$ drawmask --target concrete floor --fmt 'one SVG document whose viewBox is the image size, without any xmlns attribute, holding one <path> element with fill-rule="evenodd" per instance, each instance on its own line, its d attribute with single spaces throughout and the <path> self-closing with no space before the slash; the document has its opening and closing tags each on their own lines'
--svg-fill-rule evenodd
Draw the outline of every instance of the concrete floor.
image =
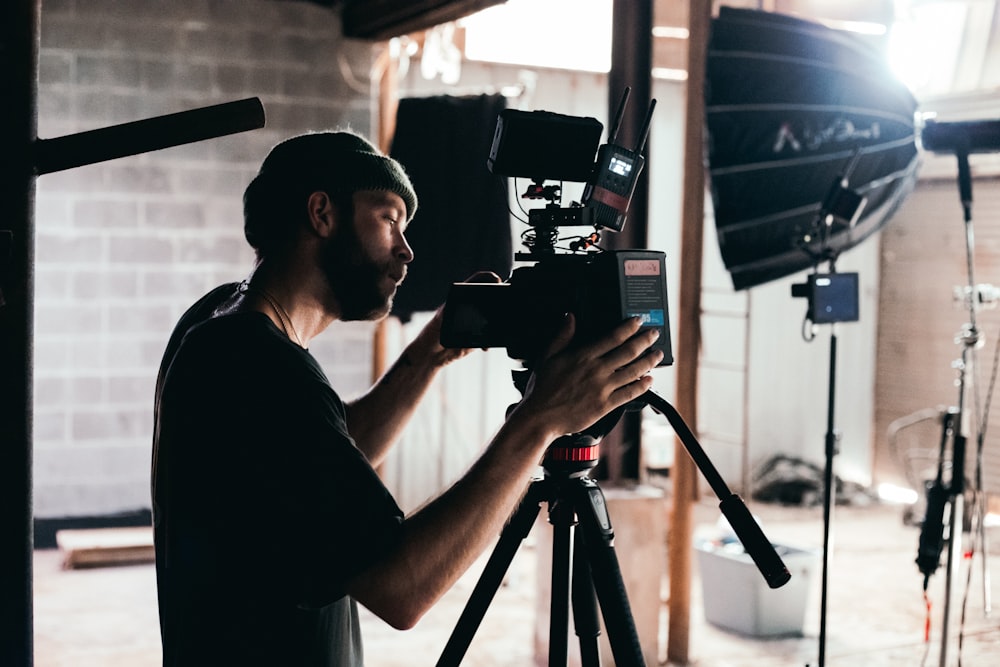
<svg viewBox="0 0 1000 667">
<path fill-rule="evenodd" d="M 919 530 L 903 524 L 898 506 L 836 507 L 830 567 L 825 664 L 833 666 L 898 667 L 941 666 L 945 575 L 943 568 L 931 578 L 931 642 L 923 641 L 926 616 L 921 577 L 914 563 Z M 148 564 L 69 571 L 62 569 L 59 551 L 38 551 L 35 555 L 35 666 L 49 667 L 155 667 L 160 661 L 153 566 Z M 691 625 L 688 650 L 690 664 L 709 667 L 797 667 L 818 665 L 821 563 L 818 555 L 811 576 L 801 635 L 770 638 L 753 637 L 723 629 L 705 620 L 704 593 L 697 559 L 692 587 Z M 530 538 L 518 553 L 469 650 L 463 665 L 518 667 L 534 665 L 534 629 L 536 622 L 535 554 Z M 396 632 L 368 614 L 363 615 L 368 667 L 430 665 L 435 663 L 479 575 L 474 569 L 411 632 Z M 967 561 L 953 583 L 955 601 L 951 604 L 946 666 L 987 667 L 1000 664 L 1000 611 L 985 617 L 981 552 L 973 560 L 970 592 L 962 625 L 962 600 L 969 571 Z M 819 550 L 822 545 L 821 508 L 788 508 L 754 503 L 752 507 L 773 542 Z M 987 573 L 1000 562 L 1000 536 L 991 528 Z M 699 506 L 695 514 L 699 525 L 711 526 L 719 516 L 713 504 Z M 1000 606 L 999 571 L 989 579 L 992 598 Z M 749 614 L 755 613 L 747 601 L 732 599 L 727 604 L 744 606 Z M 761 614 L 767 615 L 766 600 Z"/>
</svg>

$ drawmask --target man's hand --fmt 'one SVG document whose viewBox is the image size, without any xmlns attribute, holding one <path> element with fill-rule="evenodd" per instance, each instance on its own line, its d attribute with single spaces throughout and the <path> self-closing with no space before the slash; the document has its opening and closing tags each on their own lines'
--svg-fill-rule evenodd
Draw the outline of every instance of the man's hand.
<svg viewBox="0 0 1000 667">
<path fill-rule="evenodd" d="M 409 362 L 415 365 L 424 364 L 439 368 L 467 355 L 472 349 L 463 349 L 445 348 L 440 343 L 440 339 L 443 317 L 443 306 L 438 308 L 433 317 L 423 328 L 409 345 L 404 353 Z M 484 283 L 499 283 L 503 281 L 493 272 L 478 272 L 468 278 L 465 282 Z"/>
<path fill-rule="evenodd" d="M 574 348 L 568 347 L 575 331 L 575 318 L 568 314 L 566 322 L 549 347 L 546 354 L 532 375 L 525 392 L 524 398 L 513 412 L 524 417 L 544 420 L 557 435 L 582 431 L 616 408 L 637 398 L 651 387 L 653 378 L 648 374 L 662 359 L 663 351 L 650 349 L 659 335 L 655 329 L 641 330 L 638 318 L 626 320 L 602 338 L 592 343 Z"/>
</svg>

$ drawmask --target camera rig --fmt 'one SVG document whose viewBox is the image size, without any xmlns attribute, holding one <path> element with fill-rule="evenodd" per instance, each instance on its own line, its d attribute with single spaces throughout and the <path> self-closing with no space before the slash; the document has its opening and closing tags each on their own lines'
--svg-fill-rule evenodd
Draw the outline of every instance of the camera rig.
<svg viewBox="0 0 1000 667">
<path fill-rule="evenodd" d="M 656 101 L 652 101 L 636 146 L 630 149 L 614 143 L 630 93 L 626 88 L 606 144 L 597 146 L 603 127 L 595 118 L 570 116 L 544 111 L 503 110 L 498 116 L 487 166 L 494 175 L 532 180 L 521 198 L 546 201 L 545 206 L 527 211 L 528 228 L 521 237 L 527 251 L 515 254 L 516 261 L 533 263 L 515 269 L 505 283 L 454 283 L 445 302 L 441 341 L 445 347 L 505 347 L 511 357 L 529 362 L 537 358 L 558 330 L 565 314 L 571 312 L 577 317 L 577 343 L 597 338 L 628 317 L 640 317 L 644 327 L 659 328 L 660 336 L 655 346 L 665 352 L 661 365 L 672 364 L 666 285 L 665 254 L 648 250 L 604 250 L 599 247 L 601 230 L 621 231 L 644 161 L 642 154 Z M 567 207 L 561 206 L 563 180 L 585 183 L 581 200 Z M 559 226 L 590 226 L 593 232 L 574 236 L 566 247 L 560 248 Z"/>
<path fill-rule="evenodd" d="M 656 327 L 661 334 L 654 345 L 664 353 L 660 366 L 672 364 L 664 253 L 646 250 L 602 250 L 599 245 L 601 229 L 621 231 L 644 160 L 641 155 L 655 102 L 651 104 L 636 148 L 627 149 L 614 143 L 629 92 L 626 88 L 607 144 L 595 148 L 602 127 L 596 120 L 541 112 L 503 111 L 499 116 L 487 166 L 498 176 L 528 177 L 532 181 L 523 198 L 548 200 L 547 206 L 527 212 L 530 229 L 523 237 L 528 252 L 515 254 L 515 259 L 535 263 L 515 269 L 505 283 L 454 283 L 444 306 L 441 341 L 445 347 L 506 347 L 509 356 L 524 362 L 525 368 L 513 371 L 514 384 L 524 395 L 529 374 L 570 311 L 577 317 L 574 344 L 601 337 L 627 317 L 640 317 L 644 327 Z M 546 501 L 554 530 L 549 663 L 565 664 L 569 598 L 572 587 L 573 615 L 586 664 L 597 664 L 598 605 L 602 613 L 616 664 L 645 665 L 613 545 L 614 534 L 603 494 L 587 473 L 599 462 L 599 441 L 612 430 L 624 411 L 649 406 L 667 418 L 721 501 L 720 508 L 771 588 L 783 586 L 792 576 L 740 498 L 730 491 L 676 410 L 650 389 L 639 399 L 607 413 L 582 432 L 561 435 L 550 444 L 542 461 L 544 477 L 534 480 L 506 526 L 437 665 L 459 665 L 515 551 L 536 521 L 540 503 Z M 561 185 L 546 185 L 546 179 L 585 181 L 582 201 L 567 208 L 560 207 Z M 557 250 L 558 226 L 593 226 L 591 234 L 576 236 L 567 248 Z"/>
</svg>

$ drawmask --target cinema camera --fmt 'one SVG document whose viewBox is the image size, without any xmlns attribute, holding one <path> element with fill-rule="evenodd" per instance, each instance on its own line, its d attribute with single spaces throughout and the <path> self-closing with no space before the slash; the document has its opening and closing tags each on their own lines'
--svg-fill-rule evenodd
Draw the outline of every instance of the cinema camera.
<svg viewBox="0 0 1000 667">
<path fill-rule="evenodd" d="M 544 207 L 528 210 L 528 228 L 521 237 L 527 252 L 515 254 L 516 261 L 533 263 L 516 268 L 505 283 L 456 283 L 451 288 L 444 307 L 441 341 L 445 347 L 462 348 L 506 347 L 509 357 L 526 361 L 536 359 L 557 332 L 566 313 L 573 312 L 577 320 L 577 343 L 600 337 L 626 318 L 640 316 L 644 327 L 658 328 L 660 335 L 655 346 L 665 353 L 660 366 L 673 363 L 670 341 L 664 253 L 646 250 L 602 250 L 599 246 L 601 230 L 621 231 L 644 160 L 641 154 L 655 103 L 651 104 L 637 146 L 632 150 L 614 143 L 629 94 L 626 89 L 607 143 L 597 148 L 603 127 L 597 119 L 537 111 L 504 110 L 499 114 L 487 166 L 497 176 L 528 178 L 532 181 L 521 198 L 548 200 Z M 562 208 L 561 185 L 545 185 L 549 181 L 585 182 L 581 201 Z M 559 226 L 591 226 L 592 233 L 560 239 Z"/>
</svg>

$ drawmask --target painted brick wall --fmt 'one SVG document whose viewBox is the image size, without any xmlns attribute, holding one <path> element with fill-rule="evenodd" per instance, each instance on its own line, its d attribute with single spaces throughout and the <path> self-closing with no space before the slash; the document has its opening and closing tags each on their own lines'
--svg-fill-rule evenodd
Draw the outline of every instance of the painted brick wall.
<svg viewBox="0 0 1000 667">
<path fill-rule="evenodd" d="M 39 86 L 39 136 L 47 138 L 253 96 L 262 98 L 268 120 L 265 129 L 47 175 L 38 179 L 36 265 L 34 506 L 39 518 L 109 514 L 147 508 L 153 388 L 160 355 L 175 320 L 194 299 L 220 282 L 244 278 L 253 257 L 242 236 L 241 193 L 267 151 L 277 140 L 306 130 L 346 126 L 368 133 L 373 113 L 369 77 L 376 46 L 342 38 L 338 13 L 304 2 L 264 0 L 172 0 L 168 1 L 46 0 L 42 5 Z M 348 394 L 365 386 L 370 366 L 370 325 L 343 325 L 312 347 L 338 386 Z"/>
</svg>

